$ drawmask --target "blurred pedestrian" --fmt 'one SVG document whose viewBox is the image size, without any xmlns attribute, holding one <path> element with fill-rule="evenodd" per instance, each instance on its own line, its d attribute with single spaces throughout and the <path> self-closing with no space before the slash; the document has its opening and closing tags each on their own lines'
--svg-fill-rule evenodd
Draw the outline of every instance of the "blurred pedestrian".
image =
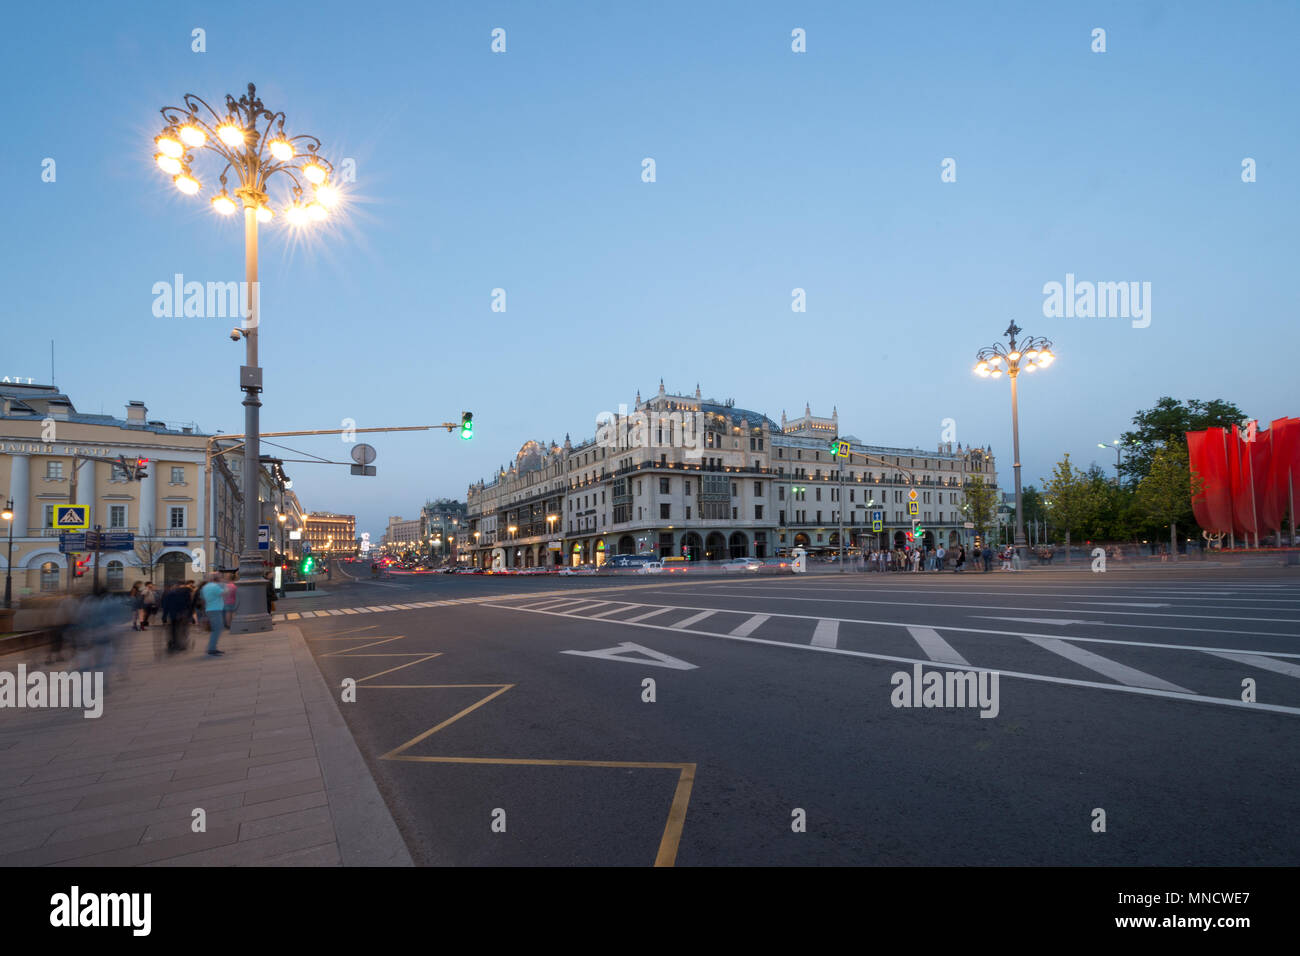
<svg viewBox="0 0 1300 956">
<path fill-rule="evenodd" d="M 941 572 L 946 570 L 946 566 L 947 552 L 941 543 L 936 551 L 937 565 L 937 569 Z"/>
<path fill-rule="evenodd" d="M 128 593 L 128 605 L 131 609 L 133 630 L 140 630 L 141 628 L 143 609 L 143 603 L 141 583 L 136 580 Z"/>
<path fill-rule="evenodd" d="M 166 649 L 170 654 L 188 649 L 188 633 L 192 615 L 191 594 L 184 582 L 176 582 L 164 592 L 162 603 L 163 620 L 168 624 L 168 638 Z"/>
<path fill-rule="evenodd" d="M 220 575 L 214 573 L 200 590 L 200 594 L 210 626 L 211 632 L 207 652 L 211 656 L 220 656 L 225 653 L 216 648 L 225 622 L 225 612 L 224 607 L 226 588 L 220 580 Z"/>
<path fill-rule="evenodd" d="M 227 630 L 231 627 L 236 606 L 238 602 L 237 586 L 235 580 L 238 572 L 231 572 L 225 586 L 223 598 L 225 613 L 224 623 Z"/>
<path fill-rule="evenodd" d="M 142 610 L 142 616 L 141 629 L 147 629 L 150 619 L 158 609 L 159 597 L 151 580 L 145 584 L 141 594 Z"/>
<path fill-rule="evenodd" d="M 991 571 L 991 567 L 993 556 L 993 549 L 986 545 L 983 550 L 982 556 L 983 572 L 987 573 Z"/>
<path fill-rule="evenodd" d="M 954 572 L 963 572 L 966 559 L 966 551 L 964 545 L 959 545 L 955 561 Z"/>
</svg>

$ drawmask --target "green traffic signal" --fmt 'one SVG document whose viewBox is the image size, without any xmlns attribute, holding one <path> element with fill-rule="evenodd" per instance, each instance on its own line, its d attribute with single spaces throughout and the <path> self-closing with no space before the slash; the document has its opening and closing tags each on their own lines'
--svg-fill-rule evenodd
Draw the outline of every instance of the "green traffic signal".
<svg viewBox="0 0 1300 956">
<path fill-rule="evenodd" d="M 305 575 L 313 572 L 315 563 L 315 559 L 309 555 L 303 558 L 300 567 L 300 572 Z"/>
<path fill-rule="evenodd" d="M 469 440 L 473 438 L 473 417 L 472 412 L 464 411 L 462 415 L 461 431 L 460 436 L 463 440 Z"/>
</svg>

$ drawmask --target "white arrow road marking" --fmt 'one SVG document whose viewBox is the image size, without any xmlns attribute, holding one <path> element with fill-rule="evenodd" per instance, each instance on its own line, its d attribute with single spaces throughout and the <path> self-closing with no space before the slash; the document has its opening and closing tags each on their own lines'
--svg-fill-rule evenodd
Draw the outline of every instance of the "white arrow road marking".
<svg viewBox="0 0 1300 956">
<path fill-rule="evenodd" d="M 622 642 L 615 647 L 592 651 L 565 650 L 560 653 L 644 665 L 659 666 L 680 670 L 697 669 L 697 665 L 691 664 L 685 661 L 631 642 Z M 625 656 L 629 654 L 643 655 L 637 657 Z"/>
<path fill-rule="evenodd" d="M 931 660 L 936 662 L 956 664 L 969 667 L 969 662 L 932 628 L 916 626 L 909 626 L 907 630 L 920 646 L 922 650 Z"/>
<path fill-rule="evenodd" d="M 1078 647 L 1058 639 L 1025 636 L 1026 640 L 1082 666 L 1126 685 L 1189 694 L 1194 692 Z"/>
<path fill-rule="evenodd" d="M 1063 625 L 1080 624 L 1103 625 L 1107 622 L 1064 619 L 1028 618 L 993 616 L 985 616 L 981 615 L 976 617 L 988 619 L 1041 624 L 1054 624 Z"/>
<path fill-rule="evenodd" d="M 831 619 L 819 619 L 811 641 L 811 646 L 827 648 L 836 648 L 838 644 L 839 621 Z"/>
<path fill-rule="evenodd" d="M 1250 666 L 1283 674 L 1293 677 L 1300 678 L 1300 666 L 1269 657 L 1247 654 L 1234 653 L 1219 651 L 1210 651 L 1206 653 Z"/>
</svg>

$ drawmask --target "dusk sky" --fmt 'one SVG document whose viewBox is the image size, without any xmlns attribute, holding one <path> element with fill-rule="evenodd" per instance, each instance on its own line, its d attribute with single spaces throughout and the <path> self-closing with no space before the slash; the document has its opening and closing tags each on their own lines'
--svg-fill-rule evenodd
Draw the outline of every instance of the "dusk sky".
<svg viewBox="0 0 1300 956">
<path fill-rule="evenodd" d="M 973 356 L 1015 320 L 1027 333 L 1053 339 L 1059 362 L 1021 382 L 1023 481 L 1037 485 L 1063 453 L 1113 469 L 1114 455 L 1099 449 L 1161 396 L 1231 400 L 1262 421 L 1297 413 L 1297 177 L 1295 3 L 566 4 L 322 3 L 198 5 L 194 4 L 19 5 L 8 12 L 3 44 L 9 121 L 0 155 L 5 185 L 4 375 L 50 382 L 50 340 L 55 340 L 55 379 L 81 411 L 123 414 L 127 400 L 144 400 L 153 418 L 239 433 L 243 346 L 229 341 L 230 319 L 155 317 L 154 283 L 243 279 L 242 219 L 211 212 L 215 158 L 199 160 L 200 196 L 182 197 L 151 161 L 162 108 L 192 91 L 215 105 L 254 82 L 267 107 L 287 112 L 289 132 L 316 134 L 334 164 L 353 159 L 357 176 L 338 220 L 296 236 L 279 220 L 261 231 L 263 430 L 432 424 L 475 412 L 473 441 L 440 432 L 376 436 L 378 477 L 350 477 L 346 466 L 287 465 L 305 508 L 352 512 L 377 541 L 389 514 L 413 517 L 426 498 L 454 497 L 513 457 L 524 441 L 592 437 L 596 415 L 665 386 L 768 413 L 839 412 L 842 430 L 874 444 L 935 449 L 948 417 L 960 442 L 993 446 L 1004 491 L 1012 488 L 1009 384 L 972 375 Z M 1121 318 L 1045 317 L 1045 283 L 1149 282 L 1149 326 Z M 283 440 L 288 446 L 343 461 L 350 447 L 335 438 Z M 506 30 L 506 53 L 491 52 L 493 28 Z M 807 312 L 792 313 L 792 289 L 805 289 Z M 793 29 L 806 30 L 806 53 L 791 51 Z M 206 52 L 191 51 L 193 29 L 205 29 Z M 495 288 L 506 290 L 507 311 L 491 311 Z M 1105 29 L 1106 52 L 1092 52 L 1094 28 Z M 642 182 L 644 158 L 654 159 L 656 182 Z M 956 182 L 940 180 L 946 158 L 955 160 Z"/>
</svg>

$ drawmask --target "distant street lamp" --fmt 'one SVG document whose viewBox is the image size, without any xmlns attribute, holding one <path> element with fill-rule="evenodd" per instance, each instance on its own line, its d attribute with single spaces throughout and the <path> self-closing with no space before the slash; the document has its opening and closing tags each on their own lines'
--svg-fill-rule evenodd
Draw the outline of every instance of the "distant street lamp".
<svg viewBox="0 0 1300 956">
<path fill-rule="evenodd" d="M 14 509 L 13 499 L 9 498 L 6 503 L 5 508 L 1 516 L 8 522 L 8 545 L 6 565 L 6 575 L 4 597 L 4 605 L 6 609 L 11 608 L 12 576 L 12 556 Z"/>
<path fill-rule="evenodd" d="M 1004 365 L 1011 384 L 1016 519 L 1013 540 L 1013 546 L 1018 554 L 1023 551 L 1025 539 L 1023 517 L 1018 419 L 1018 401 L 1017 382 L 1020 371 L 1032 372 L 1049 366 L 1055 359 L 1049 339 L 1030 337 L 1017 344 L 1016 337 L 1022 330 L 1012 321 L 1005 333 L 1009 339 L 1009 348 L 1004 349 L 1000 343 L 981 349 L 977 354 L 977 363 L 973 371 L 980 377 L 1002 377 Z"/>
<path fill-rule="evenodd" d="M 340 196 L 330 181 L 333 165 L 319 155 L 320 141 L 311 135 L 289 136 L 285 130 L 286 114 L 265 109 L 251 82 L 239 100 L 228 94 L 221 112 L 193 93 L 183 96 L 183 106 L 167 106 L 160 110 L 166 125 L 155 139 L 155 161 L 184 195 L 197 195 L 203 187 L 194 168 L 196 154 L 203 149 L 218 156 L 220 190 L 211 199 L 212 209 L 222 216 L 234 214 L 239 199 L 244 211 L 246 313 L 242 326 L 231 331 L 232 339 L 244 338 L 247 356 L 239 374 L 245 412 L 244 462 L 242 473 L 244 512 L 243 546 L 236 583 L 243 597 L 238 600 L 231 630 L 240 633 L 269 630 L 273 625 L 262 596 L 264 559 L 258 547 L 258 489 L 262 376 L 258 361 L 259 304 L 258 275 L 258 223 L 270 223 L 275 216 L 266 188 L 271 177 L 281 172 L 292 183 L 290 203 L 282 207 L 284 221 L 296 229 L 327 218 Z M 237 182 L 232 196 L 228 189 L 228 176 L 233 172 Z"/>
</svg>

